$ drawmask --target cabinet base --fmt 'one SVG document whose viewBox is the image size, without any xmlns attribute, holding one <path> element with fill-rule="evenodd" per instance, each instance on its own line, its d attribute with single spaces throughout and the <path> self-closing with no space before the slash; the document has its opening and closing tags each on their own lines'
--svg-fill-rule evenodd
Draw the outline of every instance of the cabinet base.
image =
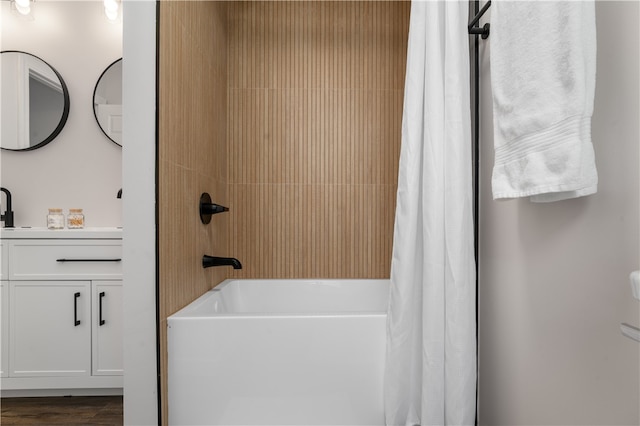
<svg viewBox="0 0 640 426">
<path fill-rule="evenodd" d="M 106 376 L 94 377 L 44 377 L 22 378 L 4 378 L 0 379 L 0 397 L 7 397 L 66 396 L 92 396 L 119 395 L 123 394 L 123 376 Z"/>
</svg>

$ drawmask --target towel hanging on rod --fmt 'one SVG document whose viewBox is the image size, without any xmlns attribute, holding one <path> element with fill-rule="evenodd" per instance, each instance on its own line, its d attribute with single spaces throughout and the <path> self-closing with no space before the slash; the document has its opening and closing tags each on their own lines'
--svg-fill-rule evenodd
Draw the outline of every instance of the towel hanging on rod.
<svg viewBox="0 0 640 426">
<path fill-rule="evenodd" d="M 596 39 L 595 0 L 574 2 L 570 1 L 546 2 L 499 1 L 492 7 L 491 18 L 493 28 L 489 60 L 491 64 L 491 88 L 493 99 L 493 135 L 495 158 L 492 176 L 492 191 L 494 200 L 528 197 L 535 202 L 550 202 L 586 196 L 597 192 L 598 177 L 591 135 L 591 129 L 596 81 Z M 522 34 L 523 28 L 535 29 L 536 36 L 532 38 Z"/>
</svg>

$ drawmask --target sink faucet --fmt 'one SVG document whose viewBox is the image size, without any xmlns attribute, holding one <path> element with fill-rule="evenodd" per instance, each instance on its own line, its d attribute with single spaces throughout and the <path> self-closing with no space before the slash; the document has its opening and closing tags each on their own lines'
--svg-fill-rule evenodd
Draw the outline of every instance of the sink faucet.
<svg viewBox="0 0 640 426">
<path fill-rule="evenodd" d="M 14 228 L 14 213 L 12 210 L 12 201 L 11 194 L 9 190 L 1 186 L 0 191 L 5 193 L 6 197 L 6 209 L 4 213 L 0 215 L 0 221 L 4 221 L 4 227 L 9 228 Z"/>
<path fill-rule="evenodd" d="M 230 258 L 216 257 L 204 255 L 202 262 L 203 268 L 206 268 L 216 266 L 231 266 L 235 269 L 242 269 L 242 265 L 238 260 L 234 258 Z"/>
</svg>

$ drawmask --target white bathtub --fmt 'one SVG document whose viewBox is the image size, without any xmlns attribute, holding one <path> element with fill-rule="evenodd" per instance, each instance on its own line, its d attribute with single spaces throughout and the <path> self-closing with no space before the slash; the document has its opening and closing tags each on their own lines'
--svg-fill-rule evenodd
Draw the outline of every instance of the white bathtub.
<svg viewBox="0 0 640 426">
<path fill-rule="evenodd" d="M 384 425 L 382 390 L 385 351 L 386 317 L 389 280 L 227 280 L 168 318 L 168 359 L 169 425 Z"/>
</svg>

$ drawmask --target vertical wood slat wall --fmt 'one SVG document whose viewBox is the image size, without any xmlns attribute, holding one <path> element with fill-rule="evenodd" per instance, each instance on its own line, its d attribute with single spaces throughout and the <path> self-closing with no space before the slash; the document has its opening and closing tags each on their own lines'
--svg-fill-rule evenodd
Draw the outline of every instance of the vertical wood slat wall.
<svg viewBox="0 0 640 426">
<path fill-rule="evenodd" d="M 393 231 L 410 2 L 268 2 L 231 2 L 228 11 L 229 44 L 228 79 L 229 194 L 232 206 L 230 251 L 243 262 L 244 269 L 230 273 L 236 278 L 382 278 L 389 277 Z"/>
<path fill-rule="evenodd" d="M 383 278 L 389 276 L 392 243 L 410 2 L 365 2 L 185 1 L 161 0 L 159 18 L 159 224 L 159 291 L 161 390 L 163 424 L 167 424 L 167 387 L 166 318 L 227 277 L 250 278 Z M 196 204 L 202 192 L 209 192 L 216 202 L 230 207 L 230 212 L 213 216 L 211 224 L 201 225 Z M 202 269 L 202 254 L 237 257 L 244 267 L 237 272 L 227 267 Z"/>
<path fill-rule="evenodd" d="M 167 325 L 166 318 L 226 278 L 227 270 L 222 268 L 202 268 L 201 260 L 204 254 L 227 256 L 230 223 L 228 214 L 214 215 L 209 225 L 203 225 L 199 219 L 198 203 L 202 192 L 209 192 L 216 203 L 228 205 L 227 116 L 227 44 L 226 3 L 211 1 L 163 1 L 159 5 L 159 69 L 158 204 L 160 368 L 162 423 L 167 425 Z"/>
</svg>

